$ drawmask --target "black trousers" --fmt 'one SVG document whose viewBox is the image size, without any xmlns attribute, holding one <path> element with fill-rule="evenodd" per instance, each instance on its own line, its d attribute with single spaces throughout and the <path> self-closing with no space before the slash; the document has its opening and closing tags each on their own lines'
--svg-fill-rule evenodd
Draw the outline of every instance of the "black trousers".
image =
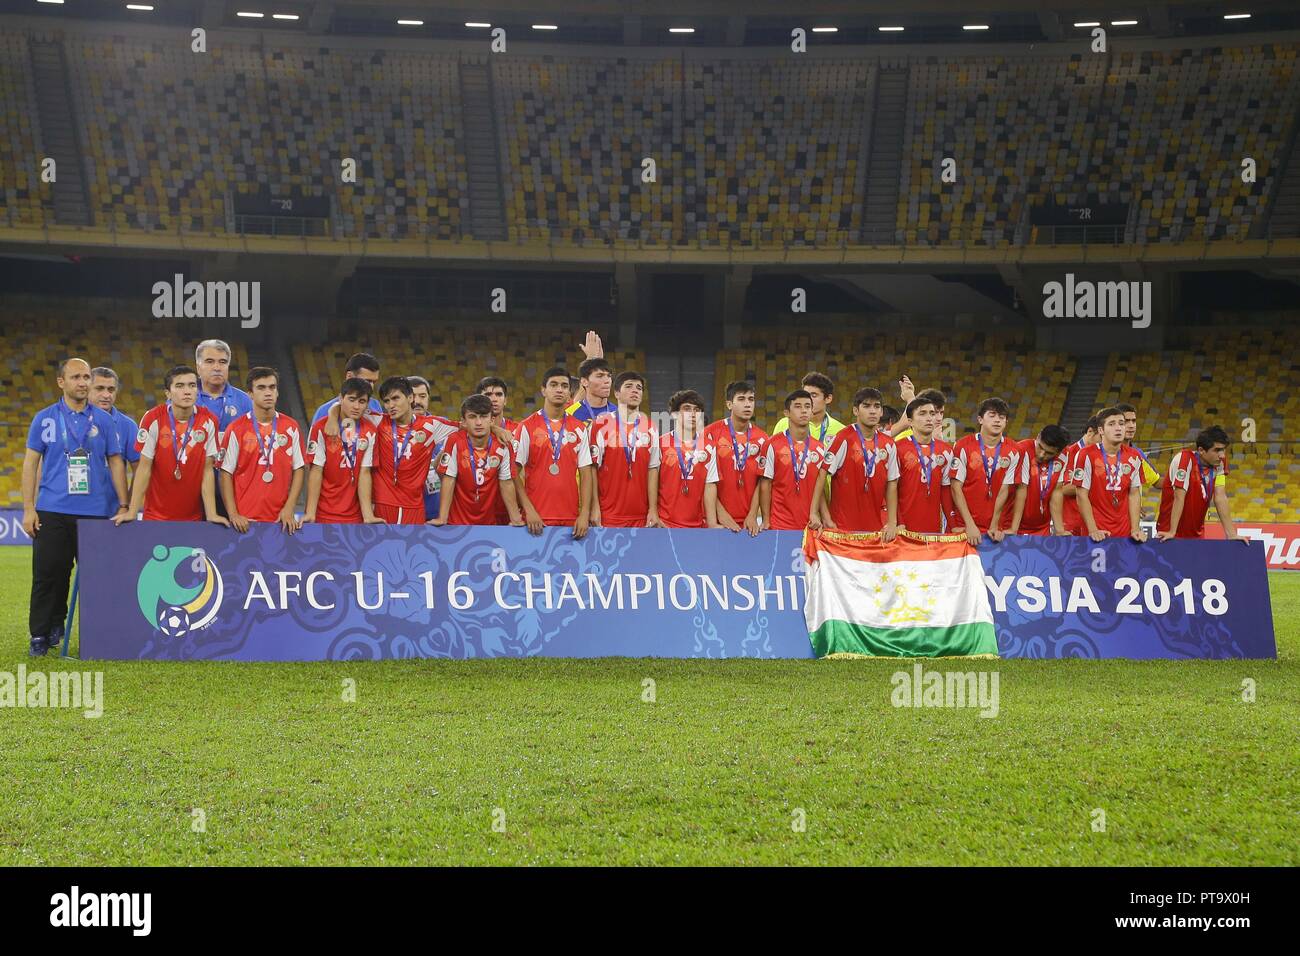
<svg viewBox="0 0 1300 956">
<path fill-rule="evenodd" d="M 41 527 L 32 542 L 32 579 L 29 616 L 29 635 L 47 637 L 66 622 L 71 575 L 78 551 L 77 521 L 82 520 L 104 520 L 47 511 L 37 511 Z"/>
</svg>

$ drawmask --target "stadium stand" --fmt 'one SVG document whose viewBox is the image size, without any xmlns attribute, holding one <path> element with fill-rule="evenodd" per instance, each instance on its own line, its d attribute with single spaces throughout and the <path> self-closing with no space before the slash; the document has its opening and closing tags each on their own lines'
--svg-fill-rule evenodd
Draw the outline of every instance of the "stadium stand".
<svg viewBox="0 0 1300 956">
<path fill-rule="evenodd" d="M 36 114 L 27 41 L 24 35 L 11 32 L 0 32 L 0 223 L 18 226 L 42 224 L 46 219 L 40 173 L 37 131 L 33 118 Z"/>
<path fill-rule="evenodd" d="M 430 412 L 457 420 L 462 399 L 473 392 L 479 378 L 492 375 L 504 378 L 510 386 L 506 414 L 518 421 L 538 408 L 540 376 L 552 365 L 563 365 L 575 374 L 581 361 L 580 336 L 572 327 L 502 326 L 431 324 L 424 324 L 368 321 L 361 325 L 337 324 L 325 346 L 295 345 L 293 355 L 308 415 L 337 393 L 341 371 L 352 354 L 368 350 L 380 359 L 382 377 L 392 374 L 418 374 L 430 380 Z M 616 369 L 646 367 L 642 351 L 608 348 L 605 355 Z M 402 356 L 402 368 L 394 367 L 392 356 Z M 613 340 L 606 329 L 606 341 Z"/>
<path fill-rule="evenodd" d="M 1278 147 L 1295 121 L 1300 94 L 1294 43 L 1175 51 L 1116 52 L 1108 58 L 1079 54 L 1068 57 L 929 57 L 912 65 L 902 190 L 897 223 L 900 242 L 932 245 L 957 242 L 1005 246 L 1017 240 L 1028 206 L 1050 200 L 1136 203 L 1130 218 L 1133 242 L 1245 238 L 1277 171 Z M 940 182 L 939 157 L 953 156 L 961 173 L 955 185 Z M 1242 184 L 1240 162 L 1246 155 L 1258 160 L 1258 182 Z"/>
<path fill-rule="evenodd" d="M 56 304 L 34 297 L 6 297 L 3 308 L 5 319 L 0 325 L 0 347 L 8 358 L 0 379 L 0 387 L 10 399 L 10 411 L 0 422 L 0 507 L 21 507 L 21 469 L 31 412 L 52 403 L 58 395 L 54 377 L 61 359 L 71 356 L 83 357 L 94 366 L 106 365 L 115 369 L 122 378 L 117 407 L 137 421 L 145 411 L 162 401 L 162 380 L 167 370 L 178 364 L 193 364 L 193 349 L 203 336 L 186 334 L 179 323 L 168 329 L 149 316 L 149 301 L 134 303 L 108 299 L 60 300 Z M 239 384 L 249 365 L 245 348 L 232 341 L 232 380 Z"/>
<path fill-rule="evenodd" d="M 1029 241 L 1028 207 L 1051 200 L 1129 203 L 1128 238 L 1133 242 L 1245 238 L 1266 204 L 1300 106 L 1297 42 L 1114 52 L 1107 55 L 899 55 L 888 64 L 908 72 L 908 93 L 895 238 L 899 243 L 1005 245 Z M 664 54 L 633 57 L 519 55 L 490 59 L 508 236 L 515 241 L 836 246 L 861 240 L 864 139 L 879 60 L 869 57 L 793 62 L 787 57 L 702 58 Z M 451 53 L 222 42 L 203 57 L 190 56 L 182 44 L 70 29 L 64 36 L 98 226 L 120 229 L 230 231 L 234 226 L 229 197 L 270 187 L 331 198 L 337 234 L 375 238 L 458 238 L 470 217 L 458 61 Z M 34 149 L 23 30 L 0 31 L 0 116 L 9 155 L 23 161 Z M 8 219 L 39 224 L 47 219 L 26 162 L 0 170 Z M 337 163 L 345 151 L 359 161 L 356 186 L 338 182 Z M 1240 159 L 1249 154 L 1258 164 L 1257 183 L 1240 182 Z M 957 159 L 958 182 L 940 182 L 940 159 Z M 641 183 L 642 158 L 657 159 L 657 183 Z"/>
<path fill-rule="evenodd" d="M 1171 330 L 1169 346 L 1163 352 L 1110 356 L 1097 405 L 1128 401 L 1139 408 L 1137 443 L 1162 473 L 1175 449 L 1191 446 L 1198 431 L 1213 424 L 1222 425 L 1234 442 L 1229 451 L 1230 494 L 1235 517 L 1258 521 L 1293 521 L 1294 503 L 1300 496 L 1300 472 L 1291 464 L 1297 451 L 1295 431 L 1286 425 L 1300 421 L 1300 394 L 1294 386 L 1300 379 L 1300 361 L 1296 357 L 1293 334 L 1281 328 L 1222 326 Z M 1247 417 L 1257 424 L 1255 444 L 1239 441 Z"/>
<path fill-rule="evenodd" d="M 719 351 L 716 362 L 714 418 L 725 414 L 724 392 L 727 382 L 744 379 L 754 381 L 758 391 L 758 423 L 767 429 L 783 415 L 782 401 L 807 371 L 816 370 L 828 374 L 837 386 L 832 414 L 841 421 L 850 421 L 852 396 L 858 387 L 870 385 L 884 392 L 886 403 L 901 409 L 896 385 L 900 372 L 907 372 L 917 389 L 936 387 L 948 396 L 947 416 L 956 418 L 958 435 L 975 432 L 974 409 L 983 398 L 1000 395 L 1011 403 L 1013 413 L 1008 433 L 1018 438 L 1037 433 L 1044 425 L 1056 422 L 1076 366 L 1066 354 L 1034 352 L 1031 333 L 1019 332 L 843 332 L 841 326 L 821 334 L 814 330 L 789 333 L 771 329 L 750 329 L 743 349 Z"/>
</svg>

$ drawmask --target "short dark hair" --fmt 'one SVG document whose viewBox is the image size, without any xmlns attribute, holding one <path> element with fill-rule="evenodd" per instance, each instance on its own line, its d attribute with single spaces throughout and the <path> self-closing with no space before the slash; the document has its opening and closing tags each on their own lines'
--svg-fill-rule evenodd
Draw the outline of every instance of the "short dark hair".
<svg viewBox="0 0 1300 956">
<path fill-rule="evenodd" d="M 421 376 L 415 375 L 410 375 L 406 377 L 412 388 L 418 385 L 424 386 L 427 390 L 430 386 L 428 380 Z"/>
<path fill-rule="evenodd" d="M 413 396 L 413 390 L 409 380 L 406 376 L 390 376 L 382 382 L 379 388 L 378 395 L 381 400 L 384 399 L 394 391 L 397 391 L 409 398 Z"/>
<path fill-rule="evenodd" d="M 571 384 L 571 377 L 566 369 L 560 366 L 553 366 L 546 371 L 541 379 L 541 386 L 545 387 L 549 380 L 556 377 L 561 377 Z"/>
<path fill-rule="evenodd" d="M 913 417 L 916 410 L 925 405 L 933 405 L 937 408 L 942 408 L 941 404 L 936 402 L 930 390 L 928 390 L 919 394 L 911 401 L 906 406 L 905 413 L 910 421 Z"/>
<path fill-rule="evenodd" d="M 350 377 L 345 379 L 340 389 L 340 396 L 349 395 L 356 395 L 368 400 L 373 395 L 373 385 L 367 380 L 355 377 Z"/>
<path fill-rule="evenodd" d="M 1134 405 L 1127 403 L 1118 403 L 1112 407 L 1124 414 L 1131 412 L 1135 414 L 1137 413 L 1137 409 Z"/>
<path fill-rule="evenodd" d="M 1122 409 L 1118 406 L 1111 406 L 1101 410 L 1097 415 L 1099 426 L 1104 425 L 1105 421 L 1113 417 L 1118 416 L 1122 417 L 1124 413 Z"/>
<path fill-rule="evenodd" d="M 1101 418 L 1099 413 L 1089 417 L 1086 424 L 1086 430 L 1091 431 L 1097 431 L 1101 426 Z"/>
<path fill-rule="evenodd" d="M 928 388 L 916 393 L 915 398 L 926 398 L 940 409 L 946 407 L 946 397 L 944 393 L 938 389 Z"/>
<path fill-rule="evenodd" d="M 645 377 L 638 372 L 629 370 L 619 373 L 613 380 L 613 389 L 616 393 L 627 381 L 639 381 L 644 387 L 646 383 Z"/>
<path fill-rule="evenodd" d="M 868 401 L 873 401 L 881 403 L 883 409 L 883 396 L 879 389 L 871 387 L 864 387 L 857 390 L 854 395 L 852 404 L 854 408 Z"/>
<path fill-rule="evenodd" d="M 1050 447 L 1064 449 L 1070 444 L 1071 438 L 1069 432 L 1059 424 L 1046 425 L 1040 432 L 1039 438 L 1042 443 Z"/>
<path fill-rule="evenodd" d="M 977 419 L 983 416 L 986 412 L 991 411 L 995 412 L 1005 417 L 1010 418 L 1010 407 L 1006 401 L 997 397 L 992 397 L 984 400 L 980 403 L 977 413 Z"/>
<path fill-rule="evenodd" d="M 182 375 L 189 374 L 195 375 L 197 382 L 198 376 L 197 370 L 192 367 L 184 365 L 177 365 L 168 370 L 164 377 L 164 391 L 169 390 L 171 385 L 176 378 Z"/>
<path fill-rule="evenodd" d="M 725 398 L 728 402 L 733 400 L 737 394 L 748 393 L 756 393 L 756 389 L 754 383 L 742 380 L 732 382 L 727 385 L 725 391 Z"/>
<path fill-rule="evenodd" d="M 580 379 L 587 378 L 594 372 L 602 369 L 612 374 L 612 369 L 608 361 L 603 358 L 589 358 L 582 362 L 579 368 L 578 376 Z"/>
<path fill-rule="evenodd" d="M 810 386 L 815 387 L 821 390 L 824 396 L 829 396 L 833 394 L 834 390 L 834 385 L 832 380 L 824 374 L 819 372 L 809 372 L 802 377 L 801 384 L 806 388 Z"/>
<path fill-rule="evenodd" d="M 802 399 L 812 400 L 812 395 L 805 389 L 801 388 L 792 391 L 786 397 L 784 401 L 784 407 L 788 412 L 792 404 L 795 400 Z"/>
<path fill-rule="evenodd" d="M 247 390 L 252 391 L 254 382 L 263 379 L 270 377 L 275 378 L 278 387 L 279 382 L 279 375 L 277 370 L 268 366 L 255 366 L 250 368 L 247 374 L 245 383 Z"/>
<path fill-rule="evenodd" d="M 898 410 L 889 405 L 882 405 L 882 412 L 879 424 L 888 427 L 899 421 L 900 417 Z"/>
<path fill-rule="evenodd" d="M 461 403 L 460 412 L 462 419 L 470 412 L 491 417 L 492 411 L 492 404 L 490 399 L 481 393 L 475 393 L 465 398 Z"/>
<path fill-rule="evenodd" d="M 507 382 L 502 378 L 494 376 L 487 376 L 480 379 L 476 386 L 476 392 L 481 393 L 490 387 L 498 387 L 508 394 L 509 389 Z"/>
<path fill-rule="evenodd" d="M 1195 441 L 1196 447 L 1208 450 L 1216 444 L 1222 444 L 1226 446 L 1231 443 L 1227 432 L 1221 426 L 1215 425 L 1204 429 L 1197 434 Z"/>
<path fill-rule="evenodd" d="M 370 353 L 360 352 L 352 355 L 345 366 L 345 377 L 354 377 L 353 373 L 363 369 L 378 373 L 380 369 L 380 364 L 377 358 Z"/>
<path fill-rule="evenodd" d="M 703 412 L 706 408 L 704 400 L 698 392 L 694 390 L 680 390 L 672 394 L 668 401 L 668 411 L 677 413 L 684 404 L 694 404 Z"/>
</svg>

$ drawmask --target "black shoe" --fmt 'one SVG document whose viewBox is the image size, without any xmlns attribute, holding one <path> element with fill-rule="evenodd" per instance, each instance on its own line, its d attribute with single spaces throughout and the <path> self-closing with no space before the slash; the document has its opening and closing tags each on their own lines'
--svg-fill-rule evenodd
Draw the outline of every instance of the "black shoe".
<svg viewBox="0 0 1300 956">
<path fill-rule="evenodd" d="M 63 642 L 65 630 L 64 625 L 57 625 L 51 635 L 46 639 L 46 643 L 49 650 L 57 650 L 61 652 L 61 646 Z"/>
<path fill-rule="evenodd" d="M 29 646 L 29 656 L 34 657 L 45 656 L 49 649 L 48 638 L 43 636 L 31 636 Z"/>
</svg>

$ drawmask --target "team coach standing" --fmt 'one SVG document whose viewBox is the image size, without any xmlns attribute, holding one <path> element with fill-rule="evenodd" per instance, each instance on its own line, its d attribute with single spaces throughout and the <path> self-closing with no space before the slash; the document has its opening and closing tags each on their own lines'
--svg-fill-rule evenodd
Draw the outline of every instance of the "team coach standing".
<svg viewBox="0 0 1300 956">
<path fill-rule="evenodd" d="M 111 486 L 120 514 L 128 508 L 127 488 L 120 435 L 108 413 L 90 403 L 91 366 L 82 359 L 70 358 L 61 364 L 56 382 L 63 392 L 58 402 L 37 412 L 30 426 L 22 472 L 23 528 L 32 539 L 33 566 L 29 617 L 30 655 L 42 656 L 63 639 L 71 571 L 77 556 L 77 524 L 80 519 L 105 519 L 114 499 L 105 492 Z"/>
</svg>

